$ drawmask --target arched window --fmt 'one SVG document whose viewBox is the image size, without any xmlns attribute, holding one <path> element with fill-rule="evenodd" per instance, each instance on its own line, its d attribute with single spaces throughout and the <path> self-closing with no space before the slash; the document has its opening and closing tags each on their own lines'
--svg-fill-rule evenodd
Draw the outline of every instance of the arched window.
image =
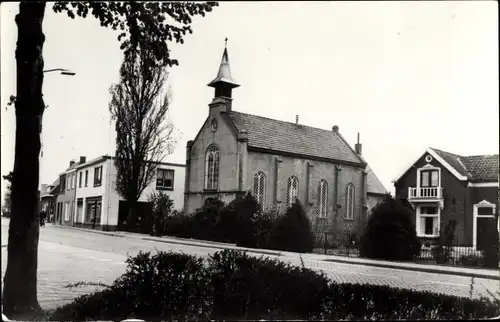
<svg viewBox="0 0 500 322">
<path fill-rule="evenodd" d="M 292 176 L 288 178 L 287 187 L 287 206 L 291 208 L 292 205 L 298 197 L 298 187 L 299 183 L 297 177 L 293 176 Z"/>
<path fill-rule="evenodd" d="M 354 217 L 354 202 L 355 188 L 353 184 L 352 183 L 348 183 L 346 187 L 345 193 L 346 211 L 346 218 L 349 219 L 353 219 Z"/>
<path fill-rule="evenodd" d="M 215 146 L 211 146 L 207 151 L 205 161 L 205 189 L 218 189 L 219 165 L 219 154 L 220 156 L 219 149 Z"/>
<path fill-rule="evenodd" d="M 326 181 L 324 180 L 320 180 L 318 184 L 317 203 L 317 213 L 318 217 L 323 218 L 327 217 L 327 208 L 328 202 L 327 204 L 328 194 L 328 185 Z"/>
<path fill-rule="evenodd" d="M 264 173 L 259 171 L 259 172 L 254 175 L 253 188 L 253 194 L 260 206 L 263 207 L 265 198 L 265 183 L 266 177 Z"/>
</svg>

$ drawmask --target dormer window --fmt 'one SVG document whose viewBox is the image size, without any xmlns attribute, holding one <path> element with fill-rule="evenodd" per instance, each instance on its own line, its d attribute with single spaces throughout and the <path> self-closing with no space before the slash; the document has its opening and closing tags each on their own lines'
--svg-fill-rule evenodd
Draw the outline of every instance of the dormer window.
<svg viewBox="0 0 500 322">
<path fill-rule="evenodd" d="M 427 187 L 438 187 L 439 185 L 439 172 L 436 168 L 436 170 L 422 170 L 420 173 L 420 187 L 424 188 Z"/>
</svg>

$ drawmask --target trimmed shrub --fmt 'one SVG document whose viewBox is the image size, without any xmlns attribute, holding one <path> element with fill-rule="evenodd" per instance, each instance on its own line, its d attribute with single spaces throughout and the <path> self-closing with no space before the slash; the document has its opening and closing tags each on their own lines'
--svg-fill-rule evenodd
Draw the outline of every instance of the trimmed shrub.
<svg viewBox="0 0 500 322">
<path fill-rule="evenodd" d="M 245 196 L 236 198 L 223 209 L 220 214 L 220 220 L 217 226 L 218 233 L 224 241 L 229 241 L 235 243 L 239 246 L 244 247 L 256 247 L 255 230 L 254 224 L 256 215 L 259 210 L 259 205 L 255 198 L 248 192 Z"/>
<path fill-rule="evenodd" d="M 165 233 L 166 220 L 170 215 L 172 211 L 173 204 L 173 200 L 165 193 L 162 191 L 154 192 L 148 196 L 148 202 L 150 202 L 152 206 L 152 210 L 151 214 L 152 216 L 151 220 L 152 224 L 152 230 L 150 234 L 156 236 L 161 236 Z"/>
<path fill-rule="evenodd" d="M 409 207 L 404 205 L 402 201 L 393 199 L 392 197 L 387 197 L 375 206 L 369 218 L 363 235 L 360 244 L 360 256 L 369 258 L 391 260 L 409 261 L 414 259 L 419 254 L 421 245 L 416 235 L 416 231 L 412 218 L 414 215 Z"/>
<path fill-rule="evenodd" d="M 283 216 L 279 217 L 273 230 L 270 240 L 270 245 L 272 249 L 279 250 L 304 253 L 307 252 L 312 252 L 314 244 L 314 237 L 311 229 L 311 225 L 300 202 L 296 200 Z"/>
<path fill-rule="evenodd" d="M 198 257 L 177 253 L 158 252 L 154 255 L 142 252 L 127 261 L 127 271 L 107 289 L 77 298 L 71 303 L 60 307 L 50 316 L 50 320 L 65 321 L 108 320 L 122 320 L 128 318 L 139 318 L 147 321 L 231 319 L 235 320 L 282 319 L 346 320 L 389 319 L 478 319 L 494 317 L 500 315 L 498 303 L 483 299 L 479 300 L 373 285 L 345 284 L 330 283 L 324 274 L 264 257 L 257 258 L 238 251 L 226 250 L 215 253 L 206 262 Z"/>
<path fill-rule="evenodd" d="M 255 235 L 256 245 L 257 248 L 265 249 L 269 249 L 271 247 L 270 244 L 271 237 L 276 223 L 279 216 L 278 210 L 273 208 L 266 211 L 259 212 L 255 215 L 254 220 L 254 228 L 253 230 Z"/>
<path fill-rule="evenodd" d="M 150 321 L 170 319 L 203 319 L 211 315 L 210 288 L 206 286 L 208 279 L 202 258 L 178 253 L 160 251 L 156 255 L 140 252 L 137 256 L 127 259 L 127 271 L 112 284 L 110 288 L 77 298 L 74 302 L 57 309 L 50 320 L 72 321 L 97 320 L 120 320 L 128 318 L 138 318 Z"/>
<path fill-rule="evenodd" d="M 328 320 L 402 320 L 469 319 L 478 319 L 498 316 L 500 308 L 491 301 L 485 299 L 479 300 L 473 300 L 468 298 L 451 296 L 422 291 L 415 291 L 384 286 L 361 284 L 339 284 L 333 283 L 330 287 L 330 291 L 324 317 Z"/>
<path fill-rule="evenodd" d="M 189 217 L 187 229 L 191 238 L 205 240 L 215 241 L 219 241 L 224 238 L 218 232 L 216 227 L 220 219 L 221 212 L 224 208 L 224 203 L 218 200 L 214 200 L 209 203 L 205 204 L 202 208 L 197 210 L 194 214 Z"/>
<path fill-rule="evenodd" d="M 483 263 L 484 267 L 498 269 L 499 265 L 500 258 L 499 254 L 500 250 L 499 235 L 496 225 L 488 225 L 486 232 L 485 237 L 487 241 L 486 245 L 483 251 Z"/>
<path fill-rule="evenodd" d="M 225 250 L 210 256 L 209 262 L 209 271 L 214 289 L 213 298 L 213 314 L 212 319 L 249 319 L 253 320 L 266 319 L 281 319 L 285 318 L 302 319 L 314 318 L 321 315 L 328 290 L 328 280 L 324 274 L 313 271 L 307 268 L 292 266 L 275 259 L 261 257 L 259 258 L 249 256 L 245 253 L 232 250 Z"/>
</svg>

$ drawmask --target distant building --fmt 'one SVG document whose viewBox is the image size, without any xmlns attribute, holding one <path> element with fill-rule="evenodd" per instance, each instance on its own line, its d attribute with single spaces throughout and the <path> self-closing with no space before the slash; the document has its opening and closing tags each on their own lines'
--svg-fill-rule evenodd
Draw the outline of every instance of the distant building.
<svg viewBox="0 0 500 322">
<path fill-rule="evenodd" d="M 218 199 L 227 203 L 250 190 L 263 208 L 277 208 L 282 213 L 297 199 L 303 204 L 315 230 L 327 230 L 349 226 L 359 231 L 365 226 L 368 207 L 374 205 L 387 192 L 375 175 L 361 156 L 361 145 L 358 141 L 354 150 L 340 134 L 338 126 L 333 126 L 331 130 L 319 129 L 300 124 L 297 116 L 295 124 L 234 111 L 232 104 L 232 89 L 240 86 L 231 77 L 227 48 L 223 54 L 217 77 L 207 85 L 215 89 L 214 99 L 209 105 L 208 115 L 194 140 L 187 142 L 186 162 L 185 213 L 191 213 L 213 199 Z"/>
<path fill-rule="evenodd" d="M 56 206 L 57 202 L 57 198 L 59 194 L 59 177 L 55 182 L 50 185 L 44 184 L 41 185 L 40 196 L 40 211 L 44 211 L 47 215 L 47 221 L 54 222 L 55 220 Z"/>
<path fill-rule="evenodd" d="M 70 161 L 69 166 L 64 172 L 59 175 L 59 193 L 56 199 L 55 223 L 58 224 L 68 226 L 73 226 L 74 220 L 75 203 L 76 189 L 76 168 L 78 165 L 86 162 L 86 157 L 81 156 L 78 163 L 74 161 Z"/>
<path fill-rule="evenodd" d="M 76 201 L 74 226 L 107 230 L 117 230 L 126 219 L 127 212 L 125 200 L 116 192 L 114 184 L 117 173 L 113 158 L 109 156 L 102 156 L 81 164 L 76 167 L 76 190 L 75 201 Z M 183 204 L 185 166 L 181 164 L 163 162 L 158 164 L 155 175 L 152 181 L 144 190 L 139 201 L 139 206 L 147 201 L 149 195 L 155 191 L 165 191 L 173 201 L 174 205 L 174 209 L 181 209 Z"/>
<path fill-rule="evenodd" d="M 396 197 L 405 198 L 412 204 L 416 211 L 415 223 L 418 236 L 425 240 L 431 240 L 439 237 L 439 230 L 449 223 L 455 226 L 455 234 L 460 244 L 476 247 L 481 250 L 484 245 L 484 233 L 488 226 L 493 226 L 500 230 L 497 211 L 499 194 L 499 155 L 461 156 L 433 148 L 429 148 L 409 165 L 395 181 Z"/>
</svg>

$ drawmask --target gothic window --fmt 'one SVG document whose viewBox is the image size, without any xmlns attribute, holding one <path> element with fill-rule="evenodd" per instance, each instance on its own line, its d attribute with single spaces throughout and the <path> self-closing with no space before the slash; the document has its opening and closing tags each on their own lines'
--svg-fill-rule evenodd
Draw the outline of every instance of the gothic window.
<svg viewBox="0 0 500 322">
<path fill-rule="evenodd" d="M 327 214 L 327 209 L 328 189 L 328 185 L 326 181 L 324 180 L 320 180 L 318 184 L 317 203 L 317 213 L 318 217 L 323 218 L 325 218 Z"/>
<path fill-rule="evenodd" d="M 346 187 L 345 193 L 346 211 L 346 219 L 353 219 L 354 217 L 354 200 L 355 188 L 353 184 L 349 182 Z"/>
<path fill-rule="evenodd" d="M 297 177 L 293 176 L 292 176 L 288 178 L 287 187 L 287 207 L 291 207 L 293 203 L 297 200 L 298 196 L 298 185 L 299 183 Z"/>
<path fill-rule="evenodd" d="M 255 174 L 253 184 L 253 194 L 260 206 L 261 208 L 264 204 L 265 196 L 265 180 L 266 178 L 264 173 L 263 172 L 259 172 Z"/>
<path fill-rule="evenodd" d="M 211 146 L 207 151 L 206 155 L 205 164 L 205 189 L 218 189 L 219 165 L 220 155 L 219 150 L 216 146 Z"/>
</svg>

